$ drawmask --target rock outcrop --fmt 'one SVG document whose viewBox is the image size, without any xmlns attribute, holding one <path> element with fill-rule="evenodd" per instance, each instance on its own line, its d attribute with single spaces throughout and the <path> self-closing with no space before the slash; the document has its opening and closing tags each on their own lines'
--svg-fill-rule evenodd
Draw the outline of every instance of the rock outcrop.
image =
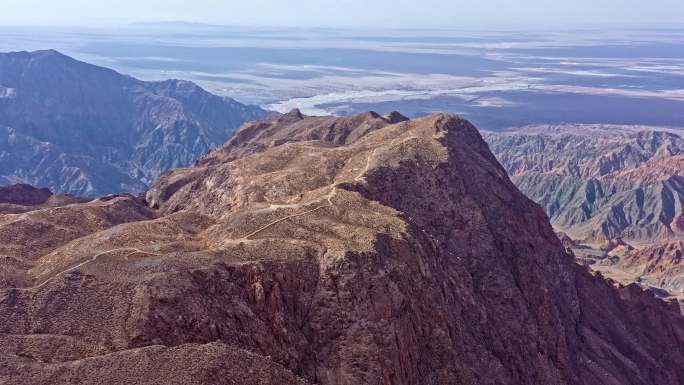
<svg viewBox="0 0 684 385">
<path fill-rule="evenodd" d="M 0 204 L 8 204 L 30 206 L 35 206 L 45 204 L 53 195 L 49 189 L 43 188 L 41 189 L 35 188 L 29 185 L 21 184 L 5 186 L 0 186 Z"/>
<path fill-rule="evenodd" d="M 541 208 L 517 190 L 471 123 L 444 113 L 410 121 L 369 114 L 348 118 L 307 118 L 296 112 L 243 127 L 227 145 L 210 153 L 194 167 L 166 172 L 147 193 L 146 202 L 123 196 L 61 207 L 62 217 L 91 218 L 97 225 L 82 226 L 82 235 L 68 232 L 62 242 L 42 243 L 71 225 L 69 221 L 32 235 L 39 248 L 20 242 L 3 253 L 21 262 L 0 291 L 0 383 L 116 383 L 134 380 L 138 383 L 267 384 L 375 385 L 454 384 L 681 384 L 684 380 L 684 320 L 678 309 L 634 285 L 618 288 L 577 265 L 561 244 Z M 0 216 L 0 232 L 7 232 L 12 221 L 52 224 L 56 217 L 40 212 Z"/>
<path fill-rule="evenodd" d="M 619 254 L 619 259 L 616 264 L 617 268 L 630 274 L 641 283 L 656 288 L 664 290 L 670 295 L 684 298 L 684 241 L 672 241 L 670 242 L 663 242 L 640 248 L 631 248 Z"/>
<path fill-rule="evenodd" d="M 231 99 L 210 94 L 193 83 L 182 81 L 144 82 L 108 69 L 86 64 L 53 51 L 0 53 L 0 184 L 28 183 L 62 193 L 90 196 L 124 192 L 142 192 L 162 172 L 170 168 L 188 166 L 208 150 L 225 142 L 240 125 L 249 120 L 266 116 L 266 112 L 257 107 L 243 105 Z"/>
<path fill-rule="evenodd" d="M 16 184 L 18 185 L 0 186 L 0 214 L 14 214 L 31 211 L 41 208 L 49 207 L 62 206 L 74 203 L 84 203 L 89 201 L 90 199 L 68 195 L 53 194 L 48 188 L 36 188 L 32 186 L 24 184 Z"/>
</svg>

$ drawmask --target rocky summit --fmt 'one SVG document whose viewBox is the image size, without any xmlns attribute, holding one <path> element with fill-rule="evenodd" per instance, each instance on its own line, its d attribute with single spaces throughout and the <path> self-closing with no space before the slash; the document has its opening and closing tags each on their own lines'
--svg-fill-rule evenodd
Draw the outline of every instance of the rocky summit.
<svg viewBox="0 0 684 385">
<path fill-rule="evenodd" d="M 228 144 L 207 154 L 194 167 L 167 172 L 156 181 L 144 198 L 124 195 L 0 216 L 1 255 L 14 268 L 3 272 L 0 300 L 0 382 L 4 384 L 318 384 L 322 385 L 543 384 L 684 384 L 684 320 L 677 307 L 634 285 L 619 288 L 575 263 L 555 234 L 543 210 L 517 190 L 471 123 L 444 113 L 409 121 L 396 113 L 385 117 L 372 112 L 352 117 L 309 118 L 297 112 L 245 125 Z"/>
<path fill-rule="evenodd" d="M 158 82 L 144 82 L 108 69 L 81 62 L 54 51 L 0 53 L 0 184 L 26 183 L 49 188 L 55 192 L 91 196 L 123 192 L 143 192 L 161 172 L 171 168 L 189 166 L 209 149 L 225 142 L 241 124 L 249 120 L 265 116 L 266 112 L 257 107 L 243 105 L 231 99 L 210 94 L 191 82 L 174 80 Z"/>
</svg>

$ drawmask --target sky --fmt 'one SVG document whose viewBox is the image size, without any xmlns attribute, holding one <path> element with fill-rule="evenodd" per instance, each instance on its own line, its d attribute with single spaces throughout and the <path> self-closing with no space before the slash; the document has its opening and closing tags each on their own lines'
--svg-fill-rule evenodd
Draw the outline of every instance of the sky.
<svg viewBox="0 0 684 385">
<path fill-rule="evenodd" d="M 76 26 L 125 23 L 132 22 L 181 21 L 248 26 L 354 27 L 395 28 L 521 27 L 530 26 L 569 28 L 577 26 L 617 25 L 633 27 L 684 26 L 684 0 L 418 0 L 191 0 L 125 0 L 109 1 L 83 0 L 0 0 L 0 25 L 47 25 Z"/>
</svg>

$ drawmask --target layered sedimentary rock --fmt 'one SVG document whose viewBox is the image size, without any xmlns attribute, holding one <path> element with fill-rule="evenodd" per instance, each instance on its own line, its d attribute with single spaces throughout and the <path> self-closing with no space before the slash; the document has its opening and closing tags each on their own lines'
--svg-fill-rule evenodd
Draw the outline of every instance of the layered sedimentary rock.
<svg viewBox="0 0 684 385">
<path fill-rule="evenodd" d="M 529 197 L 544 207 L 554 226 L 578 239 L 601 241 L 619 238 L 634 241 L 649 241 L 684 237 L 682 206 L 684 199 L 684 140 L 677 131 L 637 131 L 616 127 L 546 127 L 546 131 L 536 127 L 501 133 L 489 133 L 485 136 L 494 153 L 504 166 L 518 187 Z"/>
<path fill-rule="evenodd" d="M 266 112 L 257 107 L 243 105 L 231 99 L 210 94 L 191 82 L 174 80 L 159 82 L 144 82 L 108 69 L 80 62 L 54 51 L 0 53 L 0 184 L 26 183 L 49 188 L 56 192 L 93 196 L 123 192 L 142 192 L 162 172 L 170 168 L 188 166 L 209 149 L 225 142 L 240 125 L 249 120 L 265 116 Z"/>
<path fill-rule="evenodd" d="M 684 241 L 660 242 L 645 246 L 621 248 L 610 252 L 610 256 L 613 257 L 612 263 L 605 264 L 617 271 L 625 273 L 626 279 L 661 290 L 660 295 L 684 298 Z"/>
<path fill-rule="evenodd" d="M 4 350 L 0 358 L 0 383 L 117 383 L 121 381 L 222 384 L 479 384 L 680 384 L 684 379 L 684 322 L 678 308 L 633 285 L 619 289 L 577 265 L 559 241 L 542 209 L 517 191 L 473 125 L 452 115 L 440 114 L 409 121 L 396 114 L 386 117 L 371 113 L 349 118 L 307 118 L 296 112 L 243 127 L 227 145 L 208 154 L 194 167 L 166 172 L 147 193 L 145 201 L 126 195 L 61 207 L 59 226 L 42 211 L 0 217 L 0 229 L 12 240 L 10 221 L 23 221 L 27 227 L 53 223 L 53 227 L 32 235 L 39 247 L 17 245 L 4 253 L 20 262 L 0 292 L 0 330 Z M 69 216 L 91 219 L 94 223 L 65 233 L 62 242 L 39 243 L 72 226 Z"/>
<path fill-rule="evenodd" d="M 575 239 L 575 250 L 582 262 L 597 263 L 595 267 L 621 282 L 635 282 L 684 298 L 684 274 L 680 266 L 666 261 L 678 260 L 676 247 L 670 245 L 684 239 L 684 141 L 679 130 L 636 127 L 579 125 L 556 126 L 531 127 L 500 133 L 488 133 L 486 137 L 493 151 L 510 174 L 515 184 L 529 197 L 544 207 L 556 229 Z M 623 244 L 616 250 L 603 246 L 612 244 Z M 654 261 L 650 256 L 655 254 L 661 255 Z M 598 252 L 585 250 L 594 247 Z"/>
</svg>

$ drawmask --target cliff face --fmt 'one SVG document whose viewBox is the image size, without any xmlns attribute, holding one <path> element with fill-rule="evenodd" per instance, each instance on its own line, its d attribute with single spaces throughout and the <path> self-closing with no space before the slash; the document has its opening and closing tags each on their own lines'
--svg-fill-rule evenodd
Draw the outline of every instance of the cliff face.
<svg viewBox="0 0 684 385">
<path fill-rule="evenodd" d="M 163 379 L 191 378 L 189 383 L 409 384 L 680 384 L 684 379 L 684 321 L 678 310 L 634 286 L 618 289 L 575 264 L 554 233 L 544 212 L 516 189 L 472 124 L 445 113 L 410 121 L 395 115 L 384 117 L 371 113 L 349 118 L 307 118 L 296 112 L 245 127 L 225 146 L 208 154 L 194 167 L 165 173 L 147 193 L 146 203 L 125 195 L 62 207 L 59 227 L 43 210 L 0 217 L 0 233 L 19 223 L 31 228 L 43 222 L 54 227 L 34 234 L 35 239 L 51 239 L 64 229 L 80 230 L 61 241 L 30 248 L 19 241 L 4 253 L 18 261 L 13 278 L 0 293 L 0 328 L 6 352 L 0 358 L 0 376 L 9 383 L 121 381 L 126 372 L 137 371 L 140 383 L 157 383 L 149 376 L 152 366 L 164 361 Z M 91 218 L 99 226 L 81 226 L 67 218 Z M 219 369 L 221 375 L 208 379 L 207 372 Z M 253 375 L 242 383 L 245 371 Z"/>
<path fill-rule="evenodd" d="M 163 171 L 175 167 L 188 166 L 209 149 L 223 143 L 244 122 L 267 115 L 264 110 L 210 94 L 193 83 L 183 81 L 145 82 L 69 58 L 54 51 L 0 53 L 0 184 L 26 183 L 50 188 L 57 192 L 92 196 L 129 191 L 142 192 Z"/>
</svg>

